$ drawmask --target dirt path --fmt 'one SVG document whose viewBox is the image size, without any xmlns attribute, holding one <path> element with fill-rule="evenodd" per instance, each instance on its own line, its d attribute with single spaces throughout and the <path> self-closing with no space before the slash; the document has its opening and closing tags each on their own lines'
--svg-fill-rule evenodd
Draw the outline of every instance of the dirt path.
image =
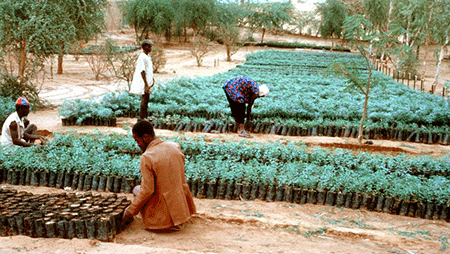
<svg viewBox="0 0 450 254">
<path fill-rule="evenodd" d="M 194 199 L 199 211 L 183 231 L 170 234 L 155 234 L 143 230 L 142 219 L 138 216 L 128 229 L 117 236 L 113 244 L 84 239 L 41 239 L 22 236 L 0 237 L 0 253 L 109 253 L 232 253 L 376 253 L 450 253 L 448 249 L 441 252 L 446 246 L 446 240 L 450 231 L 449 223 L 379 213 L 326 206 L 303 205 L 281 202 L 213 200 L 203 199 Z M 11 186 L 16 189 L 32 192 L 36 194 L 62 192 L 52 188 Z M 131 199 L 131 195 L 124 196 Z"/>
</svg>

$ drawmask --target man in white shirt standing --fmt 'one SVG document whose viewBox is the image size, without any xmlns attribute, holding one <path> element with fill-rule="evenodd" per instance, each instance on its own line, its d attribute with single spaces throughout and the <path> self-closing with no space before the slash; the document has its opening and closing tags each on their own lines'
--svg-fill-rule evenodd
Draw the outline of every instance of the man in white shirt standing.
<svg viewBox="0 0 450 254">
<path fill-rule="evenodd" d="M 135 94 L 142 95 L 140 112 L 139 119 L 146 119 L 148 115 L 148 108 L 149 96 L 151 92 L 151 88 L 154 82 L 153 77 L 153 69 L 152 60 L 150 54 L 152 48 L 153 42 L 150 40 L 143 40 L 141 44 L 143 51 L 139 56 L 136 64 L 136 68 L 133 77 L 130 89 L 130 93 Z"/>
<path fill-rule="evenodd" d="M 30 105 L 28 101 L 25 97 L 19 97 L 16 102 L 16 111 L 9 116 L 2 125 L 1 145 L 16 145 L 26 147 L 37 145 L 39 145 L 34 143 L 36 139 L 40 140 L 42 145 L 47 139 L 43 136 L 37 135 L 37 126 L 34 124 L 26 124 L 27 119 L 24 122 L 24 118 L 28 115 L 30 111 Z"/>
</svg>

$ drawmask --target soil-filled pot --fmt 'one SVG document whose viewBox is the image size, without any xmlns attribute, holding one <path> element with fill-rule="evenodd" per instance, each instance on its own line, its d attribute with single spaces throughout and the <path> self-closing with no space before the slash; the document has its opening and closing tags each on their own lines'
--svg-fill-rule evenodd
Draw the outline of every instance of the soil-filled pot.
<svg viewBox="0 0 450 254">
<path fill-rule="evenodd" d="M 425 218 L 426 213 L 427 209 L 427 207 L 426 203 L 418 203 L 417 209 L 415 215 L 416 217 L 421 218 Z"/>
<path fill-rule="evenodd" d="M 233 195 L 234 197 L 234 199 L 239 200 L 243 197 L 242 196 L 243 184 L 241 183 L 235 183 Z"/>
<path fill-rule="evenodd" d="M 444 205 L 440 204 L 442 205 L 435 204 L 434 207 L 434 209 L 432 217 L 433 220 L 438 220 L 442 218 L 440 218 L 443 208 L 444 210 Z"/>
<path fill-rule="evenodd" d="M 410 201 L 408 212 L 408 216 L 411 217 L 416 217 L 416 212 L 418 211 L 419 205 L 418 201 L 413 200 L 415 201 Z"/>
<path fill-rule="evenodd" d="M 92 182 L 91 189 L 92 191 L 96 191 L 98 190 L 99 182 L 100 178 L 99 175 L 93 175 L 92 178 Z"/>
<path fill-rule="evenodd" d="M 199 198 L 206 198 L 206 190 L 205 183 L 203 182 L 199 182 L 197 186 L 197 190 L 196 197 Z"/>
<path fill-rule="evenodd" d="M 40 176 L 39 172 L 33 171 L 31 175 L 30 184 L 33 186 L 38 186 L 39 184 L 39 174 Z"/>
<path fill-rule="evenodd" d="M 114 176 L 113 191 L 115 193 L 119 193 L 121 189 L 122 179 L 122 177 L 120 176 Z"/>
<path fill-rule="evenodd" d="M 258 198 L 259 188 L 259 186 L 255 184 L 251 184 L 251 188 L 250 195 L 249 199 L 252 200 L 254 200 Z"/>
<path fill-rule="evenodd" d="M 363 196 L 362 195 L 361 193 L 353 193 L 352 197 L 353 197 L 352 203 L 351 206 L 352 209 L 359 209 L 361 205 Z"/>
<path fill-rule="evenodd" d="M 226 191 L 227 187 L 227 183 L 225 182 L 219 182 L 217 186 L 217 193 L 216 197 L 219 199 L 225 199 Z"/>
<path fill-rule="evenodd" d="M 66 171 L 64 174 L 64 188 L 69 187 L 71 187 L 72 183 L 73 174 Z"/>
<path fill-rule="evenodd" d="M 317 204 L 320 205 L 324 205 L 326 200 L 326 196 L 327 192 L 324 190 L 317 190 Z"/>
<path fill-rule="evenodd" d="M 57 174 L 55 171 L 50 171 L 49 174 L 48 186 L 50 187 L 54 187 L 56 186 L 56 182 Z"/>
<path fill-rule="evenodd" d="M 346 208 L 350 208 L 352 207 L 353 193 L 347 193 L 346 196 L 344 206 Z"/>
<path fill-rule="evenodd" d="M 427 203 L 426 205 L 426 209 L 424 218 L 427 219 L 432 219 L 434 213 L 435 207 L 435 205 L 431 203 Z"/>
<path fill-rule="evenodd" d="M 48 186 L 49 174 L 49 172 L 47 171 L 41 171 L 40 174 L 39 182 L 39 186 Z"/>
<path fill-rule="evenodd" d="M 227 200 L 231 200 L 233 199 L 233 195 L 235 187 L 235 184 L 231 182 L 229 183 L 227 183 L 225 198 Z"/>
<path fill-rule="evenodd" d="M 57 174 L 56 179 L 55 187 L 59 189 L 64 187 L 64 173 L 63 171 L 59 171 L 55 174 Z"/>
<path fill-rule="evenodd" d="M 31 180 L 32 170 L 28 169 L 26 170 L 25 183 L 24 185 L 31 185 Z"/>
<path fill-rule="evenodd" d="M 191 180 L 190 191 L 191 191 L 191 195 L 194 197 L 196 197 L 197 191 L 197 186 L 199 182 L 199 180 Z"/>
<path fill-rule="evenodd" d="M 301 192 L 301 188 L 295 187 L 293 189 L 293 201 L 291 202 L 298 204 L 300 203 L 301 195 L 300 196 Z"/>
<path fill-rule="evenodd" d="M 113 192 L 114 188 L 114 176 L 110 175 L 108 177 L 107 175 L 106 187 L 106 191 Z"/>
<path fill-rule="evenodd" d="M 326 195 L 326 199 L 325 204 L 330 206 L 334 206 L 335 205 L 335 201 L 336 199 L 337 193 L 333 191 L 328 191 Z"/>
<path fill-rule="evenodd" d="M 393 203 L 389 212 L 392 214 L 398 215 L 400 211 L 401 207 L 402 201 L 396 197 L 395 197 L 393 201 Z"/>
<path fill-rule="evenodd" d="M 376 202 L 375 211 L 380 212 L 384 211 L 383 210 L 383 209 L 385 198 L 385 197 L 380 195 L 376 197 L 377 201 Z"/>
<path fill-rule="evenodd" d="M 71 186 L 72 190 L 76 190 L 78 186 L 79 174 L 80 173 L 76 173 L 73 175 L 72 182 Z"/>
<path fill-rule="evenodd" d="M 247 183 L 243 183 L 242 194 L 242 198 L 245 200 L 249 200 L 250 198 L 250 196 L 251 184 Z"/>
<path fill-rule="evenodd" d="M 79 175 L 77 187 L 78 190 L 83 191 L 84 189 L 83 190 L 84 185 L 84 181 L 86 174 L 84 173 L 79 173 Z"/>
<path fill-rule="evenodd" d="M 214 199 L 215 198 L 216 190 L 216 182 L 208 182 L 206 183 L 207 187 L 206 194 L 206 198 L 210 199 Z"/>
<path fill-rule="evenodd" d="M 362 199 L 361 208 L 364 208 L 370 211 L 373 210 L 372 202 L 373 198 L 372 196 L 365 194 L 364 194 Z"/>
<path fill-rule="evenodd" d="M 394 198 L 392 197 L 385 197 L 384 204 L 382 210 L 385 213 L 391 213 L 391 210 L 394 204 Z"/>
<path fill-rule="evenodd" d="M 18 184 L 21 185 L 26 185 L 26 175 L 28 170 L 20 170 L 19 173 L 19 179 Z"/>
<path fill-rule="evenodd" d="M 310 189 L 309 191 L 308 189 L 307 199 L 307 203 L 313 204 L 317 204 L 317 197 L 318 193 L 317 190 L 314 190 Z"/>
<path fill-rule="evenodd" d="M 276 189 L 275 201 L 283 201 L 284 187 L 285 186 L 277 186 Z"/>
<path fill-rule="evenodd" d="M 100 176 L 99 177 L 99 181 L 97 190 L 100 191 L 104 191 L 106 190 L 107 180 L 107 176 L 102 175 Z"/>
<path fill-rule="evenodd" d="M 260 200 L 265 200 L 267 194 L 268 186 L 263 184 L 260 184 L 258 187 L 258 197 L 256 197 Z"/>
<path fill-rule="evenodd" d="M 283 194 L 283 201 L 289 202 L 293 202 L 293 187 L 291 186 L 286 186 L 282 189 L 284 189 Z"/>
<path fill-rule="evenodd" d="M 341 192 L 338 192 L 336 196 L 336 199 L 335 206 L 339 207 L 343 207 L 345 204 L 346 194 Z"/>
<path fill-rule="evenodd" d="M 124 193 L 132 193 L 132 191 L 135 186 L 135 182 L 134 178 L 131 178 L 127 177 L 129 178 L 124 178 L 123 183 L 124 189 Z"/>
<path fill-rule="evenodd" d="M 92 175 L 88 173 L 86 174 L 85 174 L 83 187 L 83 191 L 87 191 L 91 190 L 92 182 Z"/>
</svg>

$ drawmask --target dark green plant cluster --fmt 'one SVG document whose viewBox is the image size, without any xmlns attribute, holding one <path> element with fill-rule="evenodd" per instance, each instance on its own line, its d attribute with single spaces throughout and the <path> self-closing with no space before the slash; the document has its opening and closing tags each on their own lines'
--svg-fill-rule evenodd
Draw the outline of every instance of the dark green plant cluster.
<svg viewBox="0 0 450 254">
<path fill-rule="evenodd" d="M 12 99 L 10 98 L 4 97 L 0 97 L 0 126 L 3 126 L 3 124 L 6 119 L 9 115 L 15 111 L 15 107 Z M 1 130 L 0 128 L 0 132 L 1 134 Z"/>
<path fill-rule="evenodd" d="M 339 46 L 331 47 L 333 46 L 319 45 L 305 43 L 293 42 L 264 42 L 262 43 L 257 43 L 253 45 L 258 46 L 264 46 L 278 48 L 300 48 L 305 49 L 322 50 L 335 51 L 350 52 L 352 51 L 348 48 L 343 47 Z"/>
<path fill-rule="evenodd" d="M 186 158 L 186 177 L 192 181 L 263 184 L 269 186 L 289 186 L 305 189 L 317 189 L 347 193 L 362 193 L 372 195 L 380 195 L 431 203 L 444 204 L 449 203 L 450 191 L 447 187 L 450 183 L 450 166 L 448 156 L 437 158 L 426 156 L 410 156 L 406 155 L 392 156 L 364 153 L 354 154 L 350 151 L 341 149 L 329 150 L 318 148 L 312 149 L 300 143 L 290 142 L 255 143 L 246 141 L 237 142 L 227 142 L 219 139 L 211 141 L 181 137 L 168 139 L 180 143 Z M 107 175 L 116 175 L 124 177 L 139 177 L 139 156 L 140 152 L 131 136 L 96 134 L 80 136 L 74 134 L 58 135 L 46 146 L 41 148 L 29 148 L 25 154 L 20 147 L 0 150 L 0 165 L 7 170 L 62 171 Z"/>
<path fill-rule="evenodd" d="M 155 119 L 174 118 L 178 117 L 192 119 L 197 118 L 214 119 L 227 123 L 232 122 L 228 105 L 222 86 L 227 79 L 238 76 L 252 77 L 257 83 L 269 85 L 271 91 L 269 96 L 256 100 L 252 113 L 254 118 L 253 123 L 277 124 L 300 127 L 319 126 L 330 126 L 343 127 L 358 126 L 362 115 L 364 96 L 347 90 L 348 84 L 343 80 L 331 75 L 322 75 L 324 70 L 334 61 L 339 59 L 354 63 L 361 68 L 362 75 L 364 75 L 363 58 L 360 56 L 340 53 L 320 52 L 309 53 L 274 50 L 267 50 L 250 54 L 245 63 L 227 72 L 208 77 L 190 78 L 180 78 L 166 83 L 152 93 L 149 105 L 149 113 Z M 433 133 L 443 135 L 448 132 L 450 117 L 450 109 L 447 101 L 441 97 L 416 91 L 397 82 L 380 72 L 375 72 L 375 77 L 384 85 L 374 89 L 369 100 L 368 112 L 365 130 L 413 130 L 422 134 Z M 139 102 L 137 97 L 132 100 L 126 101 L 122 111 L 129 110 L 137 114 Z M 130 96 L 117 93 L 109 96 L 113 101 L 115 96 L 120 97 Z M 122 106 L 117 105 L 111 109 L 115 111 Z M 134 102 L 135 107 L 130 106 L 129 102 Z"/>
<path fill-rule="evenodd" d="M 103 45 L 91 45 L 81 50 L 81 53 L 85 55 L 102 53 L 106 53 Z M 118 53 L 132 51 L 136 51 L 140 49 L 142 47 L 138 45 L 133 45 L 131 46 L 115 46 L 111 49 L 108 50 L 112 50 L 116 54 Z"/>
</svg>

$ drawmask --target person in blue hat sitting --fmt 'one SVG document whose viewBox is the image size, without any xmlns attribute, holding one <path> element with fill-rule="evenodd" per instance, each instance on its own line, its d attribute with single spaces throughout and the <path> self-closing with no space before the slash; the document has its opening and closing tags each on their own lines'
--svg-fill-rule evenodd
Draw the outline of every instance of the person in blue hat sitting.
<svg viewBox="0 0 450 254">
<path fill-rule="evenodd" d="M 16 111 L 10 115 L 5 121 L 2 126 L 1 141 L 1 145 L 16 145 L 20 146 L 27 147 L 38 145 L 43 145 L 47 139 L 43 136 L 37 134 L 37 127 L 35 124 L 31 124 L 24 118 L 30 113 L 30 104 L 25 97 L 19 97 L 16 102 Z M 40 140 L 40 144 L 35 144 L 35 140 Z"/>
</svg>

